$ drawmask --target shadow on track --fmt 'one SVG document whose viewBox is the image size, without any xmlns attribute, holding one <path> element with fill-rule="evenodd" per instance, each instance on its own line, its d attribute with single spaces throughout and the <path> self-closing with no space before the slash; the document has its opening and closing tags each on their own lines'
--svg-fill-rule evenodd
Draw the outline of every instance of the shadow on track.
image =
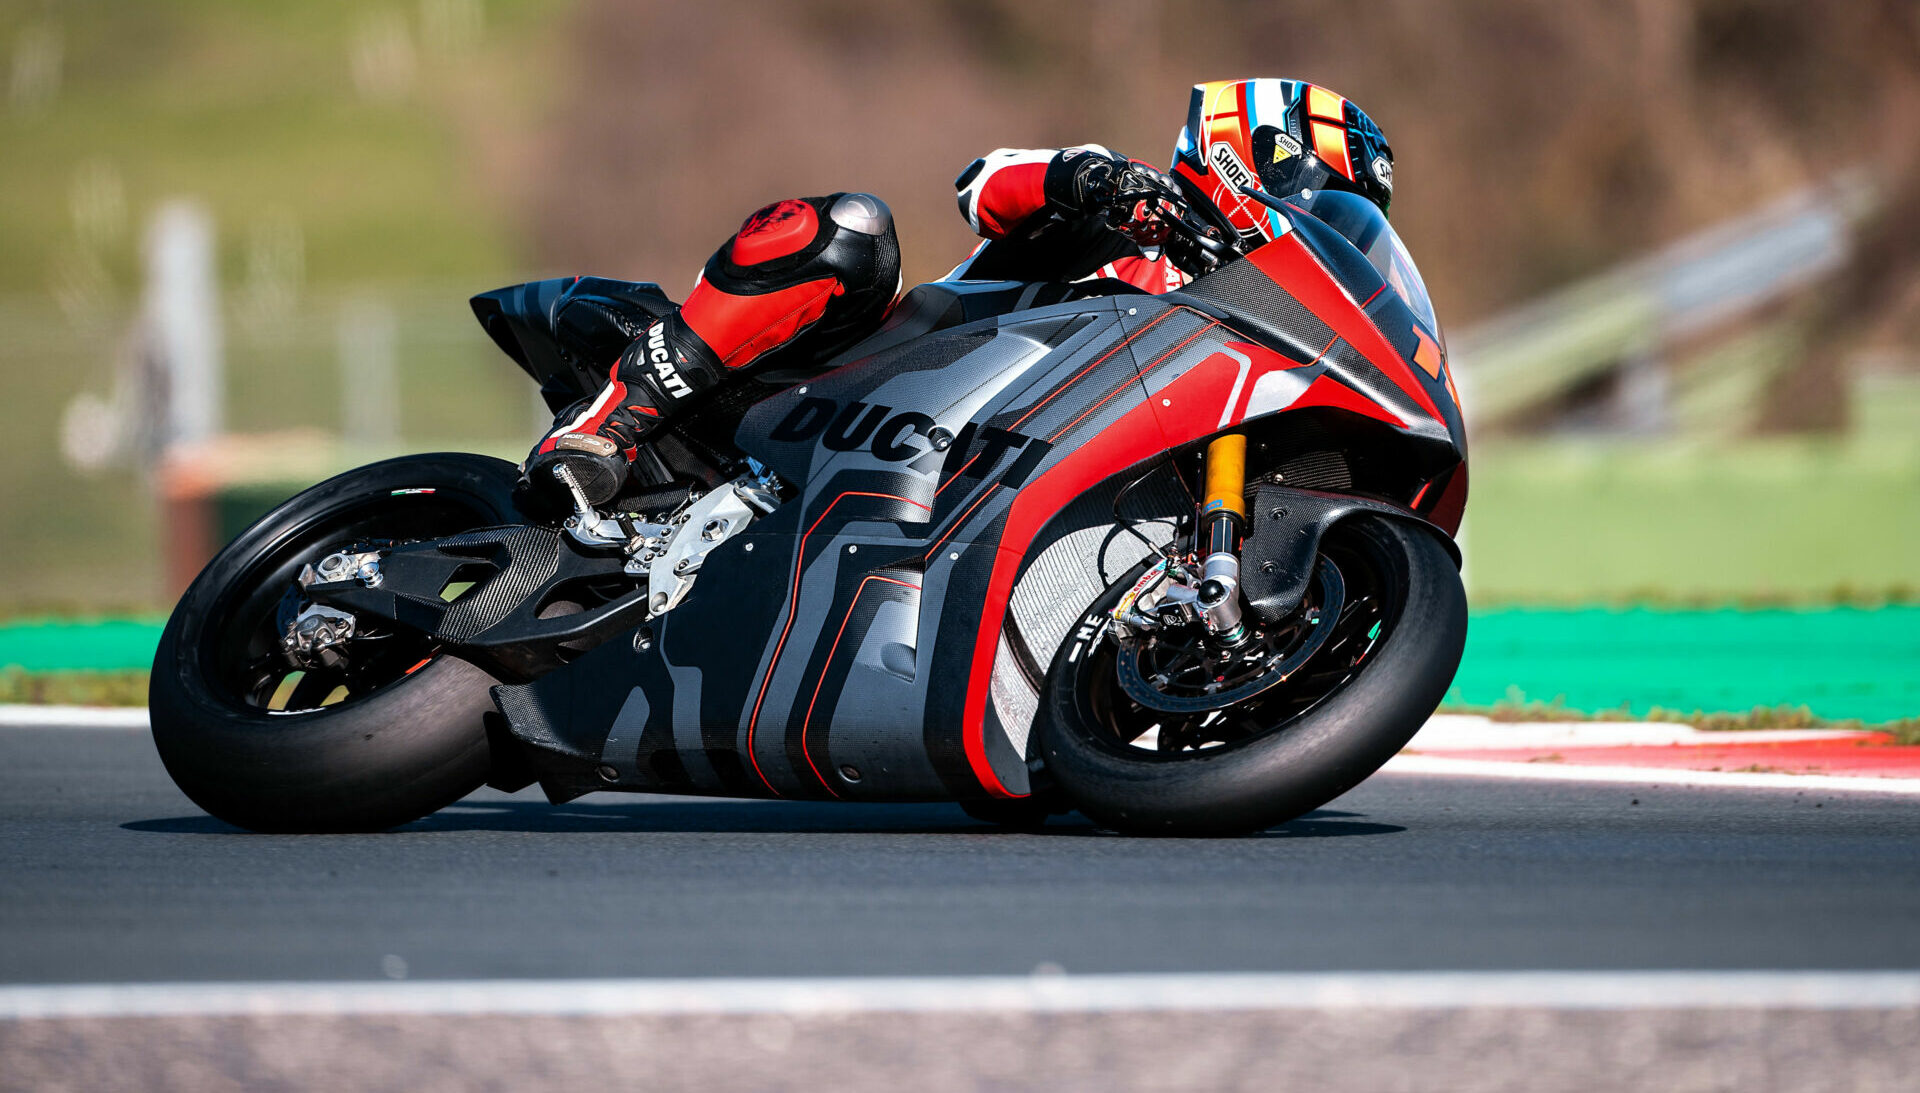
<svg viewBox="0 0 1920 1093">
<path fill-rule="evenodd" d="M 1054 817 L 1038 832 L 1017 832 L 974 820 L 949 803 L 898 804 L 692 799 L 655 797 L 640 801 L 551 805 L 539 800 L 465 800 L 393 831 L 399 834 L 468 832 L 605 833 L 899 834 L 1122 838 L 1097 827 L 1077 813 Z M 1403 826 L 1360 821 L 1355 813 L 1319 810 L 1249 838 L 1321 838 L 1400 833 Z M 233 835 L 250 834 L 207 815 L 132 821 L 121 825 L 124 830 L 160 834 Z"/>
</svg>

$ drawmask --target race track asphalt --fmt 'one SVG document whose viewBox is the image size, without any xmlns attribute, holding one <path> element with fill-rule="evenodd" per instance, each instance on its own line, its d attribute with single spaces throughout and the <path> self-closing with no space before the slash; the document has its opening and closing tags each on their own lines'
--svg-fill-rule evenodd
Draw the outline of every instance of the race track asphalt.
<svg viewBox="0 0 1920 1093">
<path fill-rule="evenodd" d="M 171 786 L 144 733 L 124 730 L 0 728 L 0 983 L 507 977 L 877 975 L 1028 972 L 1047 964 L 1073 972 L 1499 969 L 1915 969 L 1920 956 L 1920 807 L 1911 797 L 1379 776 L 1321 811 L 1257 837 L 1219 841 L 1139 840 L 1099 832 L 1075 815 L 1036 835 L 998 833 L 948 805 L 864 806 L 599 795 L 554 808 L 534 793 L 482 793 L 397 833 L 356 836 L 251 836 L 206 817 Z"/>
</svg>

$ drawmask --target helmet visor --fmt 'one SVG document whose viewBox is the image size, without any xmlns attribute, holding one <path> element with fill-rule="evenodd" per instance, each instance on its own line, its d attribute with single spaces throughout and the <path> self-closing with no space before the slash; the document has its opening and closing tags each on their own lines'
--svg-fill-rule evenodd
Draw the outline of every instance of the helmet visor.
<svg viewBox="0 0 1920 1093">
<path fill-rule="evenodd" d="M 1304 190 L 1318 190 L 1326 187 L 1335 173 L 1316 156 L 1307 153 L 1299 142 L 1276 126 L 1260 126 L 1254 133 L 1252 143 L 1256 172 L 1265 191 L 1278 197 L 1289 197 Z"/>
</svg>

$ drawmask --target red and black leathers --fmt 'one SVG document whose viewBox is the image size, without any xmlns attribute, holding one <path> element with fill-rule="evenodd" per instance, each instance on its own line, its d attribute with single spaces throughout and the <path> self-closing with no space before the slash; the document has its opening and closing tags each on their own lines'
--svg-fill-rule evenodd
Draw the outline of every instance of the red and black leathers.
<svg viewBox="0 0 1920 1093">
<path fill-rule="evenodd" d="M 551 498 L 567 495 L 559 472 L 564 468 L 592 504 L 601 504 L 618 494 L 641 444 L 690 403 L 731 376 L 774 359 L 817 360 L 831 356 L 877 328 L 900 288 L 898 244 L 889 209 L 873 194 L 839 193 L 777 202 L 756 211 L 708 261 L 691 294 L 680 307 L 644 328 L 612 366 L 608 384 L 593 397 L 566 408 L 529 458 L 525 470 L 529 486 Z"/>
</svg>

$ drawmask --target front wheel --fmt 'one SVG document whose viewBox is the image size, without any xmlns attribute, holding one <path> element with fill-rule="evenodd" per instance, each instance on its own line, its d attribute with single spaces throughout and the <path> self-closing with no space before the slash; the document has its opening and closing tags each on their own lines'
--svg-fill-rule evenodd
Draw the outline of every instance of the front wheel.
<svg viewBox="0 0 1920 1093">
<path fill-rule="evenodd" d="M 1039 749 L 1059 786 L 1089 817 L 1116 829 L 1136 834 L 1219 835 L 1262 830 L 1300 815 L 1337 797 L 1377 770 L 1415 734 L 1446 694 L 1463 652 L 1467 621 L 1464 591 L 1453 560 L 1432 533 L 1401 520 L 1359 516 L 1336 525 L 1325 534 L 1313 588 L 1295 616 L 1255 633 L 1238 650 L 1213 650 L 1202 635 L 1167 634 L 1116 641 L 1109 614 L 1138 573 L 1115 584 L 1089 610 L 1099 634 L 1085 646 L 1069 640 L 1056 656 L 1047 680 Z"/>
<path fill-rule="evenodd" d="M 277 507 L 224 548 L 188 588 L 164 630 L 153 667 L 149 701 L 153 738 L 170 777 L 193 802 L 221 820 L 256 831 L 313 832 L 385 829 L 426 815 L 480 787 L 489 774 L 490 756 L 485 727 L 494 679 L 478 667 L 443 653 L 423 634 L 355 621 L 342 641 L 335 617 L 315 620 L 334 627 L 318 656 L 288 654 L 289 630 L 317 613 L 301 594 L 301 569 L 335 552 L 353 552 L 517 522 L 511 494 L 517 471 L 504 461 L 464 453 L 404 457 L 356 469 L 309 489 Z"/>
</svg>

